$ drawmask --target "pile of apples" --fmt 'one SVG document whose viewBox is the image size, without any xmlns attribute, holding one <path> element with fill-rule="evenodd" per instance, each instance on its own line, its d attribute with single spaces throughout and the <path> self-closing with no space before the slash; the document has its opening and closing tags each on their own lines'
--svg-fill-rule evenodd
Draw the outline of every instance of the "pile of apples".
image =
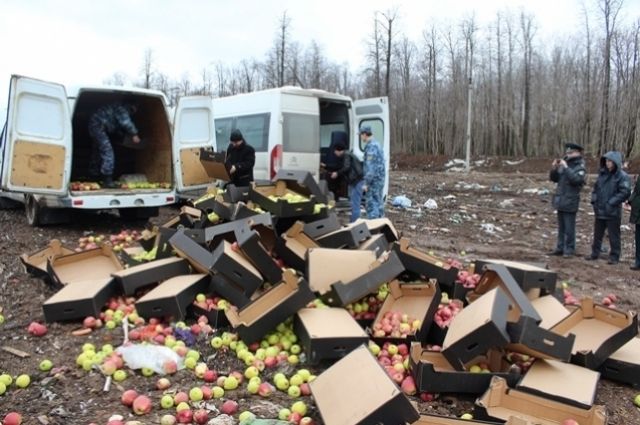
<svg viewBox="0 0 640 425">
<path fill-rule="evenodd" d="M 405 338 L 410 335 L 414 334 L 422 327 L 422 321 L 416 318 L 409 317 L 407 314 L 395 311 L 386 311 L 383 315 L 381 319 L 372 325 L 373 337 L 380 338 L 386 337 L 399 338 Z"/>
<path fill-rule="evenodd" d="M 609 294 L 603 298 L 602 303 L 603 305 L 613 309 L 617 308 L 615 304 L 618 300 L 618 298 L 615 294 L 611 293 Z"/>
<path fill-rule="evenodd" d="M 105 234 L 85 236 L 78 238 L 78 246 L 75 250 L 78 252 L 97 248 L 108 241 L 113 246 L 113 250 L 116 252 L 120 251 L 133 245 L 141 236 L 140 232 L 136 230 L 123 229 L 120 233 L 116 234 L 104 235 Z"/>
<path fill-rule="evenodd" d="M 471 273 L 466 270 L 459 270 L 458 274 L 455 282 L 461 284 L 464 288 L 473 289 L 476 287 L 481 278 L 479 274 L 475 273 Z"/>
<path fill-rule="evenodd" d="M 218 296 L 208 297 L 204 293 L 200 293 L 196 295 L 196 296 L 193 304 L 198 307 L 202 309 L 207 311 L 216 310 L 220 310 L 225 311 L 229 306 L 228 301 Z"/>
<path fill-rule="evenodd" d="M 415 395 L 417 391 L 414 379 L 409 370 L 409 346 L 403 343 L 398 345 L 387 342 L 380 346 L 370 340 L 368 347 L 370 351 L 376 358 L 378 362 L 383 368 L 388 375 L 395 383 L 399 385 L 403 392 L 408 395 Z"/>
<path fill-rule="evenodd" d="M 455 268 L 460 270 L 463 268 L 463 264 L 458 260 L 452 258 L 448 258 L 447 257 L 446 262 L 451 268 Z"/>
<path fill-rule="evenodd" d="M 165 182 L 130 182 L 128 183 L 121 183 L 120 188 L 123 189 L 156 189 L 160 188 L 165 189 L 171 189 L 171 183 Z"/>
<path fill-rule="evenodd" d="M 526 354 L 523 354 L 515 352 L 507 351 L 505 358 L 510 364 L 518 366 L 520 370 L 521 374 L 525 374 L 531 366 L 535 358 Z"/>
<path fill-rule="evenodd" d="M 289 203 L 296 203 L 309 202 L 309 198 L 306 197 L 302 195 L 293 193 L 292 192 L 288 192 L 281 196 L 271 195 L 268 197 L 271 201 L 276 202 L 278 202 L 278 200 L 282 200 Z"/>
<path fill-rule="evenodd" d="M 101 188 L 100 184 L 96 182 L 83 182 L 77 181 L 75 182 L 71 182 L 70 185 L 70 190 L 73 191 L 87 191 L 100 190 Z"/>
<path fill-rule="evenodd" d="M 434 316 L 434 321 L 436 325 L 443 329 L 449 326 L 454 317 L 462 310 L 463 306 L 462 301 L 456 299 L 450 300 L 447 294 L 443 292 L 442 296 L 441 301 L 436 312 Z"/>
<path fill-rule="evenodd" d="M 386 297 L 387 292 L 380 292 L 376 295 L 370 295 L 365 297 L 346 306 L 346 310 L 356 319 L 373 320 L 376 316 Z"/>
<path fill-rule="evenodd" d="M 564 304 L 567 305 L 578 305 L 581 303 L 580 302 L 564 284 L 563 286 L 563 292 Z"/>
</svg>

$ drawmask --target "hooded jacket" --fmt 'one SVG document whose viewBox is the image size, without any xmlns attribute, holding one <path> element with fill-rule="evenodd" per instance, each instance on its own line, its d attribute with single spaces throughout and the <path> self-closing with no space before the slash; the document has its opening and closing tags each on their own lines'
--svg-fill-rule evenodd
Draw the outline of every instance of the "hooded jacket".
<svg viewBox="0 0 640 425">
<path fill-rule="evenodd" d="M 553 197 L 553 207 L 559 211 L 573 213 L 578 211 L 580 196 L 580 192 L 585 183 L 585 178 L 586 174 L 584 161 L 581 155 L 576 157 L 564 158 L 567 163 L 567 168 L 555 168 L 550 171 L 550 180 L 557 183 L 556 191 Z"/>
<path fill-rule="evenodd" d="M 622 155 L 616 151 L 610 151 L 601 157 L 599 174 L 592 191 L 591 202 L 593 206 L 596 218 L 606 220 L 620 218 L 622 213 L 622 204 L 628 199 L 631 192 L 629 179 L 627 174 L 622 169 Z M 612 160 L 615 166 L 613 170 L 609 171 L 606 167 L 606 159 Z"/>
<path fill-rule="evenodd" d="M 255 162 L 255 149 L 243 139 L 243 142 L 237 147 L 232 144 L 230 144 L 227 150 L 225 164 L 228 170 L 233 166 L 236 166 L 236 171 L 231 177 L 231 182 L 237 186 L 249 186 L 253 179 L 253 169 Z"/>
</svg>

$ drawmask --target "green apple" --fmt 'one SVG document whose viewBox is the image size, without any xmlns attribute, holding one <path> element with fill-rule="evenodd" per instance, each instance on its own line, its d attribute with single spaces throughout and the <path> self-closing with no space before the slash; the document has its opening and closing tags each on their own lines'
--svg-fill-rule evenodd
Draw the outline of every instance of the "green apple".
<svg viewBox="0 0 640 425">
<path fill-rule="evenodd" d="M 165 409 L 169 409 L 173 407 L 174 405 L 174 401 L 172 396 L 167 394 L 163 395 L 160 401 L 160 403 L 161 407 Z"/>
<path fill-rule="evenodd" d="M 28 387 L 31 381 L 29 375 L 25 374 L 21 374 L 23 375 L 18 376 L 15 381 L 16 385 L 20 388 L 24 388 Z"/>
<path fill-rule="evenodd" d="M 54 364 L 50 361 L 52 360 L 44 359 L 46 360 L 42 360 L 39 365 L 39 369 L 44 372 L 46 372 L 52 369 L 53 365 Z"/>
</svg>

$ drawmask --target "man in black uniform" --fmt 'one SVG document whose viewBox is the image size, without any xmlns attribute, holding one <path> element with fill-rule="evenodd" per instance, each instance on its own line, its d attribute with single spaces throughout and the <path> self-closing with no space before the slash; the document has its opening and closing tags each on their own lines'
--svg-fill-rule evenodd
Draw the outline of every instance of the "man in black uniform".
<svg viewBox="0 0 640 425">
<path fill-rule="evenodd" d="M 585 183 L 585 163 L 582 156 L 583 147 L 574 143 L 565 143 L 566 150 L 564 158 L 554 160 L 549 176 L 551 181 L 557 183 L 556 193 L 553 197 L 553 206 L 557 209 L 558 227 L 558 236 L 556 248 L 549 254 L 558 256 L 569 257 L 575 255 L 575 232 L 576 214 L 578 210 L 580 198 L 580 192 Z"/>
<path fill-rule="evenodd" d="M 253 169 L 255 162 L 255 149 L 245 141 L 240 130 L 234 129 L 230 135 L 230 143 L 226 153 L 225 164 L 231 178 L 231 183 L 237 186 L 249 186 L 253 179 Z"/>
</svg>

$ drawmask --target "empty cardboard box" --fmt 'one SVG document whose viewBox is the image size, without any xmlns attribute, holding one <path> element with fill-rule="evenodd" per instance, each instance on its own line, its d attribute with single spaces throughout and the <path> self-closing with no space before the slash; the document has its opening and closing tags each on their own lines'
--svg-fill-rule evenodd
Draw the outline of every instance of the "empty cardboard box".
<svg viewBox="0 0 640 425">
<path fill-rule="evenodd" d="M 493 377 L 489 389 L 476 401 L 474 417 L 480 419 L 504 421 L 513 416 L 526 420 L 527 425 L 535 424 L 546 425 L 561 425 L 564 420 L 571 418 L 575 420 L 581 425 L 606 425 L 607 421 L 606 411 L 603 406 L 596 406 L 586 409 L 535 395 L 516 389 L 509 388 L 505 380 L 498 377 Z"/>
<path fill-rule="evenodd" d="M 436 283 L 403 283 L 396 280 L 389 283 L 389 292 L 378 313 L 372 326 L 372 337 L 377 341 L 383 342 L 388 341 L 394 343 L 409 343 L 413 341 L 426 342 L 428 332 L 432 324 L 433 318 L 441 299 L 441 295 L 439 287 Z M 420 325 L 418 329 L 409 333 L 406 338 L 389 336 L 376 336 L 374 331 L 377 323 L 381 321 L 385 314 L 390 311 L 409 316 L 409 322 L 416 320 L 420 320 Z"/>
<path fill-rule="evenodd" d="M 636 388 L 640 387 L 640 338 L 636 337 L 628 342 L 622 347 L 612 354 L 599 368 L 602 377 L 618 382 L 628 384 Z"/>
<path fill-rule="evenodd" d="M 152 261 L 121 270 L 114 273 L 112 275 L 122 288 L 125 295 L 134 295 L 138 289 L 148 286 L 151 284 L 156 284 L 172 277 L 192 273 L 187 261 L 178 257 L 170 257 L 164 259 Z"/>
<path fill-rule="evenodd" d="M 396 254 L 391 252 L 387 259 L 377 259 L 372 251 L 346 250 L 341 250 L 322 248 L 312 248 L 307 251 L 307 275 L 311 289 L 320 294 L 322 298 L 328 305 L 337 306 L 345 306 L 377 290 L 382 284 L 390 281 L 397 277 L 404 269 Z"/>
<path fill-rule="evenodd" d="M 499 376 L 505 379 L 513 387 L 521 377 L 518 371 L 502 359 L 502 351 L 491 350 L 485 355 L 477 357 L 467 364 L 463 370 L 456 370 L 446 359 L 441 352 L 423 350 L 420 343 L 412 343 L 410 357 L 410 369 L 415 381 L 418 392 L 443 393 L 460 393 L 481 394 L 488 389 L 492 376 Z M 492 373 L 480 372 L 470 372 L 470 367 L 481 362 L 487 363 Z"/>
<path fill-rule="evenodd" d="M 157 317 L 155 318 L 171 317 L 178 319 L 182 319 L 186 317 L 188 308 L 192 303 L 198 293 L 206 292 L 209 285 L 209 275 L 205 274 L 191 274 L 173 277 L 165 281 L 138 300 L 135 305 L 139 315 L 146 318 Z"/>
<path fill-rule="evenodd" d="M 233 281 L 244 289 L 247 295 L 251 295 L 263 284 L 263 280 L 261 274 L 242 253 L 233 249 L 231 244 L 223 240 L 213 252 L 213 265 L 212 270 L 224 275 L 228 279 Z"/>
<path fill-rule="evenodd" d="M 279 324 L 305 306 L 315 298 L 307 283 L 303 278 L 299 278 L 291 271 L 285 269 L 282 282 L 274 286 L 246 305 L 241 309 L 231 308 L 226 310 L 225 313 L 232 327 L 236 329 L 243 341 L 250 343 L 258 341 L 265 335 Z"/>
<path fill-rule="evenodd" d="M 414 422 L 419 418 L 419 414 L 407 397 L 389 377 L 370 352 L 366 346 L 362 345 L 324 371 L 314 380 L 310 384 L 311 391 L 317 407 L 325 425 L 348 425 L 401 424 Z"/>
<path fill-rule="evenodd" d="M 362 218 L 355 221 L 357 223 L 364 222 L 367 226 L 369 230 L 372 235 L 376 234 L 380 234 L 384 235 L 388 243 L 390 244 L 400 239 L 399 233 L 394 226 L 390 219 L 386 218 L 368 219 L 362 219 Z"/>
<path fill-rule="evenodd" d="M 75 320 L 79 320 L 89 316 L 98 317 L 101 311 L 108 299 L 117 293 L 115 283 L 111 277 L 107 278 L 103 277 L 84 281 L 75 279 L 66 285 L 55 294 L 43 303 L 43 311 L 46 322 Z"/>
<path fill-rule="evenodd" d="M 294 330 L 307 356 L 307 360 L 313 364 L 326 359 L 340 359 L 359 346 L 368 342 L 368 336 L 351 315 L 345 310 L 341 308 L 304 308 L 298 311 L 294 319 Z"/>
<path fill-rule="evenodd" d="M 233 281 L 230 280 L 223 275 L 219 274 L 213 274 L 211 277 L 210 288 L 210 292 L 213 292 L 225 299 L 238 308 L 242 308 L 251 302 L 251 297 L 246 293 L 244 288 L 238 285 Z"/>
<path fill-rule="evenodd" d="M 235 234 L 239 246 L 242 251 L 250 261 L 259 271 L 265 278 L 266 282 L 277 283 L 282 280 L 282 269 L 276 263 L 274 259 L 270 254 L 266 247 L 262 244 L 261 236 L 257 231 L 253 230 L 247 226 L 236 229 Z"/>
<path fill-rule="evenodd" d="M 571 314 L 551 328 L 552 332 L 562 335 L 574 334 L 576 336 L 572 351 L 571 362 L 590 369 L 597 369 L 615 352 L 638 334 L 638 326 L 637 315 L 633 312 L 625 312 L 609 308 L 602 305 L 595 304 L 591 298 L 584 298 L 579 306 L 570 306 Z"/>
<path fill-rule="evenodd" d="M 334 231 L 317 238 L 316 241 L 320 246 L 328 248 L 340 248 L 347 247 L 353 249 L 357 248 L 360 244 L 370 237 L 371 235 L 365 223 L 351 223 Z"/>
<path fill-rule="evenodd" d="M 507 314 L 510 302 L 503 290 L 499 288 L 494 288 L 458 313 L 451 322 L 443 343 L 442 352 L 445 357 L 453 367 L 459 370 L 463 370 L 466 363 L 485 353 L 490 349 L 504 347 L 510 340 L 507 331 Z"/>
<path fill-rule="evenodd" d="M 106 244 L 101 247 L 94 249 L 70 254 L 57 257 L 50 257 L 47 261 L 47 270 L 52 282 L 56 285 L 63 286 L 75 282 L 79 282 L 113 280 L 111 274 L 123 269 L 123 267 L 120 261 L 112 250 L 110 245 Z"/>
<path fill-rule="evenodd" d="M 327 217 L 322 219 L 313 221 L 305 224 L 303 230 L 306 235 L 313 239 L 317 239 L 317 238 L 335 231 L 340 229 L 341 225 L 336 214 L 334 213 L 330 213 Z"/>
<path fill-rule="evenodd" d="M 193 269 L 201 273 L 208 273 L 213 269 L 215 261 L 212 253 L 187 235 L 184 231 L 177 231 L 169 240 L 169 242 L 179 257 L 181 257 L 187 260 Z"/>
<path fill-rule="evenodd" d="M 443 260 L 423 252 L 410 246 L 410 240 L 403 238 L 393 244 L 393 250 L 397 253 L 405 268 L 409 271 L 426 278 L 435 278 L 441 285 L 453 286 L 458 274 L 458 269 L 450 265 Z"/>
<path fill-rule="evenodd" d="M 304 222 L 297 222 L 289 228 L 276 243 L 275 250 L 286 266 L 295 268 L 297 270 L 306 271 L 306 257 L 308 249 L 320 247 L 316 242 L 303 232 Z"/>
<path fill-rule="evenodd" d="M 42 278 L 48 278 L 47 265 L 47 259 L 64 255 L 73 254 L 74 250 L 66 247 L 57 239 L 52 239 L 46 247 L 29 254 L 23 254 L 19 257 L 26 271 L 27 272 L 35 277 Z"/>
<path fill-rule="evenodd" d="M 231 180 L 227 167 L 225 163 L 226 156 L 226 152 L 214 152 L 212 148 L 201 148 L 199 152 L 199 159 L 204 169 L 209 177 L 227 182 Z"/>
<path fill-rule="evenodd" d="M 478 273 L 482 273 L 485 265 L 490 264 L 499 264 L 505 266 L 519 285 L 525 291 L 538 288 L 542 290 L 541 294 L 547 294 L 555 292 L 557 277 L 557 273 L 542 267 L 528 263 L 498 259 L 480 259 L 475 261 L 475 268 Z"/>
</svg>

